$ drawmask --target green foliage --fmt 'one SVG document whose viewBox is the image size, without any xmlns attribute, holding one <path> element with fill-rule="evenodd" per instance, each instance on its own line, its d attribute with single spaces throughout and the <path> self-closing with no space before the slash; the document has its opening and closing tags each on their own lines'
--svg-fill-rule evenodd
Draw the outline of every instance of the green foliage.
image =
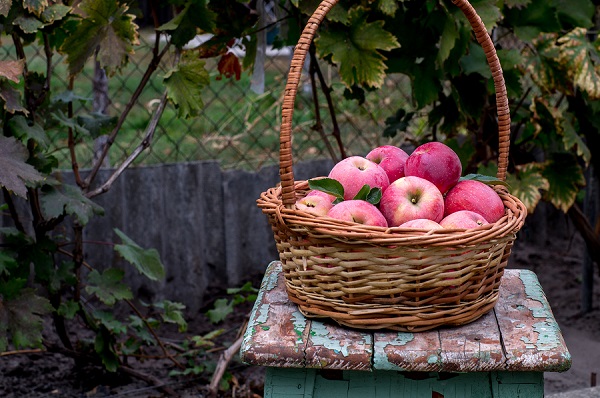
<svg viewBox="0 0 600 398">
<path fill-rule="evenodd" d="M 214 309 L 208 310 L 206 314 L 211 322 L 216 324 L 222 322 L 228 315 L 232 313 L 235 306 L 245 302 L 254 302 L 257 296 L 258 290 L 252 286 L 251 282 L 246 282 L 242 287 L 236 288 L 231 288 L 227 290 L 228 295 L 233 296 L 230 298 L 222 298 L 215 300 L 213 308 Z"/>
<path fill-rule="evenodd" d="M 121 73 L 132 54 L 140 33 L 126 2 L 119 0 L 86 0 L 75 2 L 26 0 L 0 2 L 0 24 L 18 60 L 0 60 L 0 188 L 3 192 L 2 213 L 12 218 L 12 227 L 0 228 L 0 352 L 31 347 L 42 348 L 46 342 L 42 330 L 44 319 L 52 319 L 58 339 L 76 358 L 87 359 L 94 353 L 93 363 L 102 363 L 109 372 L 117 371 L 131 354 L 143 358 L 147 348 L 158 349 L 178 366 L 182 366 L 160 339 L 158 329 L 173 324 L 182 334 L 188 330 L 183 305 L 166 299 L 156 303 L 137 303 L 125 279 L 126 267 L 130 266 L 150 281 L 164 280 L 165 270 L 158 252 L 152 248 L 144 248 L 118 229 L 113 229 L 119 242 L 97 242 L 110 246 L 125 261 L 123 267 L 87 263 L 84 249 L 83 236 L 91 221 L 105 212 L 93 199 L 106 191 L 130 163 L 122 163 L 105 184 L 95 181 L 97 171 L 108 152 L 102 155 L 84 175 L 79 173 L 78 157 L 98 136 L 109 135 L 110 144 L 122 140 L 120 128 L 133 104 L 140 101 L 140 95 L 161 64 L 165 66 L 164 87 L 166 100 L 174 102 L 179 117 L 195 117 L 202 106 L 201 93 L 210 80 L 205 67 L 206 59 L 226 56 L 228 44 L 235 38 L 247 36 L 256 29 L 257 17 L 250 7 L 235 0 L 212 2 L 201 0 L 169 0 L 169 5 L 180 11 L 172 20 L 155 30 L 169 36 L 169 40 L 157 40 L 154 48 L 142 48 L 151 58 L 146 74 L 126 105 L 122 103 L 123 115 L 110 116 L 91 111 L 74 114 L 73 107 L 92 108 L 92 100 L 76 95 L 77 76 L 93 62 L 110 76 Z M 53 153 L 57 140 L 63 140 L 71 157 L 75 181 L 69 184 L 54 177 L 58 163 Z M 69 90 L 56 89 L 53 76 L 63 71 L 53 57 L 58 53 L 66 56 L 69 79 Z M 215 33 L 214 41 L 191 52 L 183 48 L 199 31 Z M 208 349 L 218 332 L 190 339 L 190 353 Z M 26 48 L 35 42 L 44 53 L 47 65 L 33 67 Z M 251 298 L 256 292 L 246 285 L 228 302 L 232 307 Z M 84 325 L 92 335 L 72 342 L 68 326 L 70 322 L 78 328 Z M 150 144 L 154 126 L 149 124 L 149 134 L 138 144 L 143 147 Z M 118 308 L 131 308 L 132 313 L 120 319 Z M 201 363 L 190 370 L 197 375 L 207 369 Z M 16 205 L 17 196 L 28 201 L 26 209 Z M 221 32 L 216 26 L 228 28 Z"/>
</svg>

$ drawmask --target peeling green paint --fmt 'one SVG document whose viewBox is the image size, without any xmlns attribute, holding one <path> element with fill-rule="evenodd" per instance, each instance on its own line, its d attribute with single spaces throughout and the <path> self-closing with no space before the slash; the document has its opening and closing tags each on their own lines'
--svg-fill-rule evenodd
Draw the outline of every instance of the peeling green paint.
<svg viewBox="0 0 600 398">
<path fill-rule="evenodd" d="M 554 349 L 561 345 L 561 333 L 558 325 L 553 316 L 551 309 L 546 299 L 542 288 L 535 274 L 531 271 L 523 270 L 520 273 L 520 278 L 525 288 L 525 292 L 529 299 L 534 300 L 540 303 L 542 307 L 531 307 L 529 308 L 534 318 L 541 318 L 545 319 L 532 325 L 534 330 L 538 336 L 536 343 L 528 340 L 530 339 L 520 338 L 527 344 L 526 348 L 536 348 L 541 351 Z"/>
<path fill-rule="evenodd" d="M 436 355 L 433 355 L 433 354 L 429 356 L 427 360 L 428 364 L 433 364 L 438 363 L 440 358 Z"/>
<path fill-rule="evenodd" d="M 341 354 L 345 357 L 349 356 L 348 345 L 342 345 L 339 339 L 333 339 L 328 337 L 330 333 L 326 326 L 321 322 L 315 322 L 314 320 L 311 327 L 312 341 L 314 345 L 321 346 L 338 354 Z M 372 344 L 372 335 L 364 333 L 361 338 L 362 344 L 370 348 Z"/>
<path fill-rule="evenodd" d="M 305 330 L 307 321 L 305 317 L 300 311 L 297 310 L 292 313 L 292 322 L 294 326 L 294 330 L 295 332 L 298 336 L 298 340 L 301 342 L 304 331 Z"/>
<path fill-rule="evenodd" d="M 405 369 L 389 361 L 385 350 L 388 345 L 395 346 L 404 346 L 410 342 L 415 338 L 414 334 L 409 332 L 398 332 L 393 340 L 389 341 L 388 340 L 382 341 L 382 340 L 374 342 L 373 363 L 373 368 L 380 370 L 390 370 L 401 371 Z"/>
</svg>

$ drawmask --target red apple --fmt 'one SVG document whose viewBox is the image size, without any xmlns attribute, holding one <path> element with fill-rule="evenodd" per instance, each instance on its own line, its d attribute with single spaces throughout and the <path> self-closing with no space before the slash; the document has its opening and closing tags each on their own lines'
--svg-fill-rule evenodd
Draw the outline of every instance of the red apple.
<svg viewBox="0 0 600 398">
<path fill-rule="evenodd" d="M 340 220 L 354 222 L 366 225 L 386 227 L 388 226 L 386 220 L 377 207 L 366 201 L 362 200 L 347 200 L 339 203 L 332 207 L 327 214 L 327 216 Z"/>
<path fill-rule="evenodd" d="M 398 226 L 408 221 L 420 218 L 425 218 L 438 222 L 443 218 L 444 210 L 444 199 L 438 188 L 431 182 L 422 178 L 413 176 L 403 177 L 393 182 L 383 193 L 379 206 L 382 213 L 388 222 L 388 226 Z"/>
<path fill-rule="evenodd" d="M 473 180 L 462 180 L 447 192 L 445 199 L 445 216 L 461 210 L 469 210 L 482 215 L 487 220 L 491 223 L 494 223 L 504 216 L 505 210 L 502 200 L 494 189 L 488 185 L 479 181 Z"/>
<path fill-rule="evenodd" d="M 324 192 L 320 192 L 323 194 L 316 194 L 308 195 L 296 201 L 296 208 L 305 212 L 313 214 L 317 216 L 323 216 L 327 215 L 328 211 L 333 207 L 333 203 L 332 203 L 334 199 L 330 199 L 331 194 L 330 196 Z"/>
<path fill-rule="evenodd" d="M 306 194 L 306 197 L 319 196 L 321 196 L 327 198 L 332 204 L 336 199 L 336 197 L 327 193 L 326 192 L 315 189 L 310 191 Z"/>
<path fill-rule="evenodd" d="M 407 159 L 404 172 L 406 176 L 415 176 L 423 178 L 431 182 L 444 194 L 457 183 L 462 173 L 462 166 L 458 155 L 450 148 L 444 144 L 439 142 L 428 142 L 417 147 L 413 153 Z"/>
<path fill-rule="evenodd" d="M 344 200 L 352 200 L 366 183 L 371 188 L 380 188 L 383 192 L 389 185 L 389 180 L 384 169 L 377 164 L 363 157 L 357 156 L 352 156 L 342 160 L 335 165 L 330 172 L 328 177 L 336 180 L 341 183 L 344 189 Z"/>
<path fill-rule="evenodd" d="M 390 183 L 391 183 L 399 178 L 404 177 L 404 170 L 406 161 L 409 155 L 405 151 L 398 147 L 391 145 L 384 145 L 373 149 L 366 156 L 366 158 L 380 165 L 386 172 Z"/>
<path fill-rule="evenodd" d="M 429 230 L 442 229 L 443 227 L 438 223 L 432 220 L 423 218 L 411 220 L 400 225 L 399 227 L 404 228 L 411 228 Z"/>
<path fill-rule="evenodd" d="M 487 220 L 479 214 L 471 211 L 465 210 L 460 210 L 445 217 L 440 221 L 440 225 L 444 228 L 451 229 L 469 229 L 478 227 L 482 225 L 488 224 Z"/>
</svg>

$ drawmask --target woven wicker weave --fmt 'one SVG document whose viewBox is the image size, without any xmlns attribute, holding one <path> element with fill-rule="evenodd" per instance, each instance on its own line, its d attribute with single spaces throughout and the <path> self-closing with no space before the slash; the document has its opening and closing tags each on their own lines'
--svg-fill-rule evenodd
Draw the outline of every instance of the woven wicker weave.
<svg viewBox="0 0 600 398">
<path fill-rule="evenodd" d="M 328 317 L 343 325 L 364 329 L 388 329 L 402 331 L 423 331 L 445 325 L 461 325 L 475 320 L 493 308 L 497 300 L 500 282 L 513 243 L 526 215 L 525 205 L 500 186 L 494 186 L 506 206 L 505 216 L 496 222 L 470 230 L 438 230 L 425 232 L 413 229 L 373 227 L 315 216 L 296 209 L 294 203 L 308 192 L 308 182 L 294 180 L 291 141 L 291 123 L 296 94 L 305 58 L 318 27 L 337 0 L 324 0 L 309 20 L 294 51 L 284 95 L 280 136 L 280 185 L 263 192 L 257 203 L 266 215 L 272 227 L 284 274 L 288 295 L 307 317 Z M 481 20 L 467 0 L 453 0 L 466 16 L 484 50 L 495 84 L 499 131 L 498 179 L 505 180 L 508 158 L 510 131 L 510 117 L 505 85 L 500 64 L 493 44 Z"/>
</svg>

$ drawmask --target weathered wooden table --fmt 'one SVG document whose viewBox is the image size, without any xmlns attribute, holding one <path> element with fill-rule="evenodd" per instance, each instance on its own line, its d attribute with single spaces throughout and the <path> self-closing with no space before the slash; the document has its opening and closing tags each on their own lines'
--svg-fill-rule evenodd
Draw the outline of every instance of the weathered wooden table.
<svg viewBox="0 0 600 398">
<path fill-rule="evenodd" d="M 242 362 L 267 367 L 264 398 L 277 397 L 369 398 L 373 397 L 496 398 L 543 397 L 543 372 L 565 371 L 571 366 L 571 358 L 536 275 L 528 270 L 505 270 L 498 301 L 494 310 L 469 325 L 418 333 L 352 330 L 331 322 L 306 319 L 288 299 L 279 261 L 268 266 L 241 348 Z"/>
</svg>

